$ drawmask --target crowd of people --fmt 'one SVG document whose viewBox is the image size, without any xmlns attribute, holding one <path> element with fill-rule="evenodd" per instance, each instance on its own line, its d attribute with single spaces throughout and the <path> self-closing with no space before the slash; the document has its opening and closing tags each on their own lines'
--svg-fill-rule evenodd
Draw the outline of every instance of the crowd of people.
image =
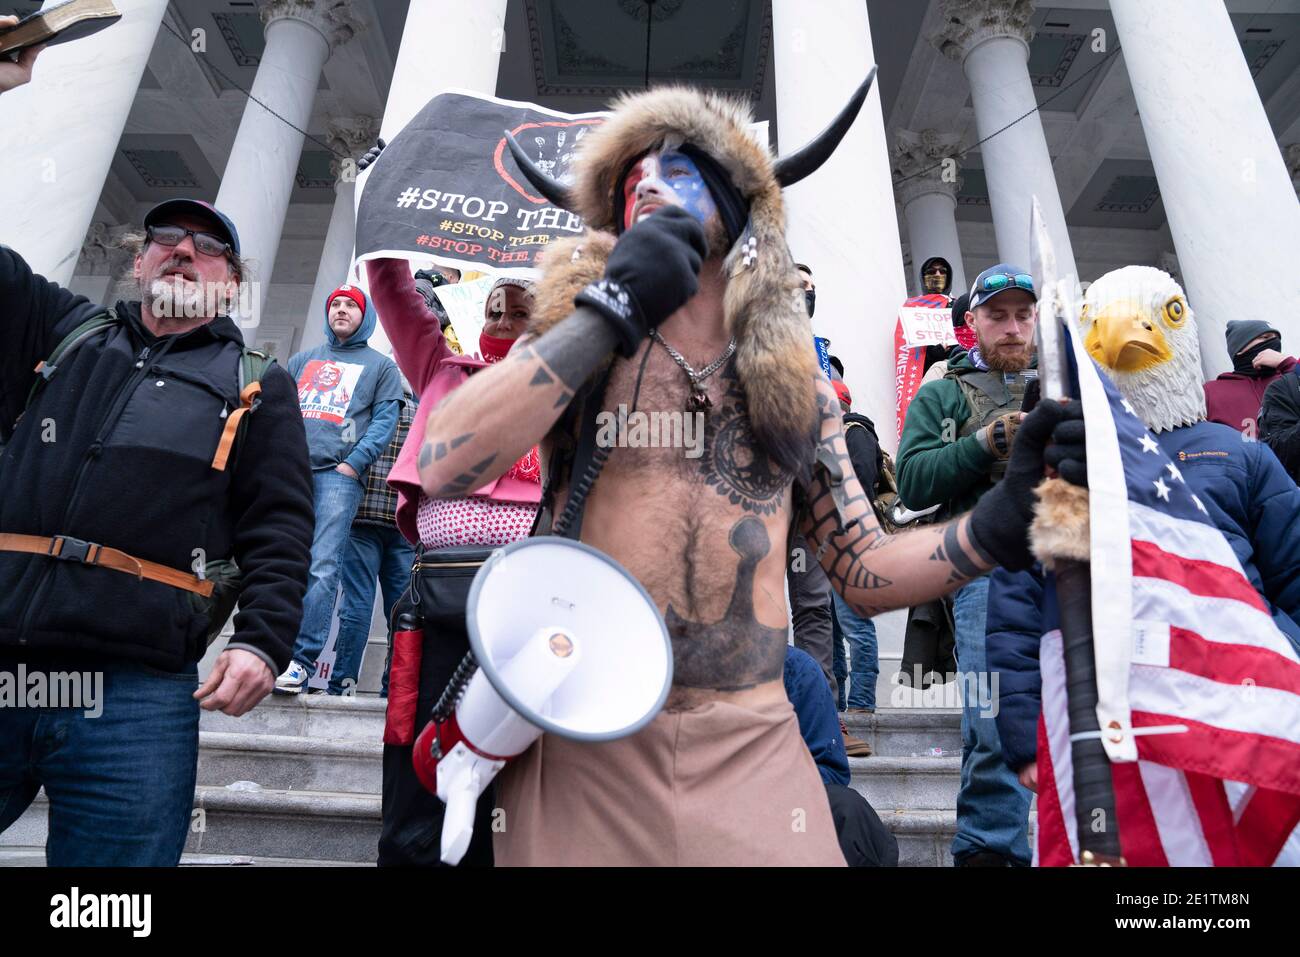
<svg viewBox="0 0 1300 957">
<path fill-rule="evenodd" d="M 752 141 L 740 112 L 717 97 L 677 88 L 628 97 L 583 142 L 570 188 L 526 168 L 523 173 L 554 202 L 580 214 L 589 232 L 550 245 L 536 282 L 500 277 L 488 292 L 479 342 L 463 341 L 436 292 L 462 276 L 451 267 L 415 272 L 405 259 L 368 260 L 365 288 L 345 281 L 325 301 L 325 342 L 278 365 L 247 348 L 224 300 L 194 311 L 211 285 L 248 281 L 236 224 L 208 202 L 171 199 L 146 213 L 133 267 L 140 299 L 102 307 L 33 273 L 18 250 L 0 246 L 6 348 L 0 367 L 0 669 L 94 670 L 106 676 L 102 717 L 67 708 L 0 709 L 0 832 L 46 788 L 50 864 L 176 864 L 184 845 L 195 783 L 199 708 L 242 716 L 270 692 L 305 693 L 338 613 L 329 695 L 355 692 L 377 592 L 389 627 L 380 865 L 437 865 L 443 805 L 413 770 L 413 747 L 470 648 L 464 609 L 469 583 L 493 550 L 539 533 L 578 538 L 619 561 L 657 601 L 673 643 L 675 678 L 662 712 L 633 737 L 594 744 L 548 735 L 507 766 L 481 799 L 467 864 L 644 863 L 896 864 L 897 842 L 850 782 L 850 761 L 872 754 L 842 716 L 874 712 L 880 667 L 873 615 L 910 608 L 904 666 L 961 681 L 963 754 L 952 857 L 959 866 L 1028 865 L 1044 576 L 1027 543 L 1035 488 L 1047 470 L 1086 486 L 1084 426 L 1078 403 L 1039 402 L 1035 348 L 1037 289 L 1022 265 L 995 263 L 955 299 L 949 262 L 925 259 L 912 305 L 950 313 L 956 345 L 929 350 L 926 379 L 909 406 L 896 461 L 883 451 L 877 424 L 854 410 L 840 355 L 824 371 L 813 347 L 814 269 L 793 261 L 784 241 L 780 188 L 814 172 L 837 141 L 815 141 L 789 166 Z M 1092 283 L 1086 300 L 1087 346 L 1199 492 L 1283 631 L 1300 647 L 1300 379 L 1277 331 L 1261 321 L 1229 321 L 1226 346 L 1235 370 L 1203 386 L 1190 305 L 1172 277 L 1119 270 Z M 697 463 L 670 449 L 623 448 L 599 457 L 590 446 L 595 413 L 615 407 L 682 409 L 705 415 L 705 453 Z M 1159 291 L 1158 313 L 1139 326 L 1162 340 L 1138 361 L 1113 322 L 1121 292 L 1145 281 Z M 197 664 L 238 601 L 231 638 L 200 685 Z M 30 77 L 34 55 L 0 66 L 0 93 Z M 392 345 L 392 359 L 367 344 L 379 325 Z"/>
</svg>

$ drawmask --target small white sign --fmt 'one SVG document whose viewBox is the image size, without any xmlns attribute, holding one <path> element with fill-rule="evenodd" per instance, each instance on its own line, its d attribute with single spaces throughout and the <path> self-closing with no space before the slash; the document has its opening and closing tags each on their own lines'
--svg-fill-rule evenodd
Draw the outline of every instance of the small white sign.
<svg viewBox="0 0 1300 957">
<path fill-rule="evenodd" d="M 1133 621 L 1133 651 L 1131 660 L 1133 664 L 1143 664 L 1169 668 L 1170 654 L 1170 626 L 1168 622 Z"/>
<path fill-rule="evenodd" d="M 949 345 L 957 342 L 952 324 L 950 310 L 925 307 L 900 307 L 899 314 L 905 344 L 908 348 L 936 345 Z"/>
<path fill-rule="evenodd" d="M 434 292 L 446 311 L 465 355 L 476 355 L 479 351 L 479 341 L 485 322 L 484 316 L 487 297 L 496 277 L 488 276 L 474 280 L 435 287 Z"/>
</svg>

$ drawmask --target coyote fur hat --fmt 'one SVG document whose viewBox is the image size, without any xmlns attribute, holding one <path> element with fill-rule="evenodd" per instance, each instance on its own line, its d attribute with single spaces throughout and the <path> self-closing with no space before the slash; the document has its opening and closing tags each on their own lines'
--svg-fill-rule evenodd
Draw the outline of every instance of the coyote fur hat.
<svg viewBox="0 0 1300 957">
<path fill-rule="evenodd" d="M 540 334 L 571 314 L 573 298 L 586 284 L 599 279 L 620 227 L 621 181 L 633 160 L 662 146 L 687 146 L 705 154 L 725 174 L 748 208 L 748 220 L 724 257 L 726 329 L 736 338 L 735 366 L 746 397 L 751 428 L 776 465 L 794 476 L 807 477 L 816 435 L 815 379 L 817 360 L 801 282 L 786 243 L 782 189 L 812 173 L 830 156 L 859 112 L 875 76 L 874 67 L 842 111 L 819 136 L 795 153 L 776 160 L 751 134 L 752 114 L 744 103 L 713 93 L 675 85 L 620 97 L 607 119 L 584 137 L 573 160 L 573 185 L 566 185 L 536 167 L 509 133 L 506 140 L 523 174 L 551 203 L 581 215 L 588 230 L 584 236 L 550 245 L 543 259 L 530 333 Z"/>
</svg>

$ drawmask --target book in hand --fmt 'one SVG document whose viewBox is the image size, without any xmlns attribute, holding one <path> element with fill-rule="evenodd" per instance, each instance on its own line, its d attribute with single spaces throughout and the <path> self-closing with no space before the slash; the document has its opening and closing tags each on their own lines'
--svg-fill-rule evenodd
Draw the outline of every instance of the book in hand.
<svg viewBox="0 0 1300 957">
<path fill-rule="evenodd" d="M 115 23 L 122 16 L 111 0 L 64 0 L 51 6 L 23 17 L 17 24 L 0 30 L 0 54 L 12 54 L 25 48 L 44 43 L 61 43 L 91 35 Z"/>
</svg>

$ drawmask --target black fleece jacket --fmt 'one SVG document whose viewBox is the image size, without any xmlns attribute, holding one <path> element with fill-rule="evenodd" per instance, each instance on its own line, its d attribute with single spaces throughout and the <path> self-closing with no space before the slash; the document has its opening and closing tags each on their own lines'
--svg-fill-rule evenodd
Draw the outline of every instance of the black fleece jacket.
<svg viewBox="0 0 1300 957">
<path fill-rule="evenodd" d="M 187 572 L 201 561 L 234 557 L 244 575 L 231 647 L 256 652 L 277 674 L 287 666 L 301 617 L 314 525 L 311 476 L 295 384 L 282 367 L 271 366 L 262 380 L 261 404 L 247 419 L 244 435 L 225 471 L 210 466 L 228 414 L 238 407 L 238 369 L 243 335 L 232 320 L 223 316 L 185 334 L 155 338 L 141 323 L 139 302 L 116 304 L 125 321 L 89 339 L 64 361 L 24 414 L 36 367 L 72 329 L 104 308 L 34 274 L 19 254 L 0 244 L 0 439 L 0 533 L 75 537 Z M 0 651 L 22 655 L 72 652 L 134 661 L 166 671 L 178 672 L 203 656 L 207 618 L 196 596 L 185 590 L 105 568 L 18 552 L 0 551 Z"/>
</svg>

